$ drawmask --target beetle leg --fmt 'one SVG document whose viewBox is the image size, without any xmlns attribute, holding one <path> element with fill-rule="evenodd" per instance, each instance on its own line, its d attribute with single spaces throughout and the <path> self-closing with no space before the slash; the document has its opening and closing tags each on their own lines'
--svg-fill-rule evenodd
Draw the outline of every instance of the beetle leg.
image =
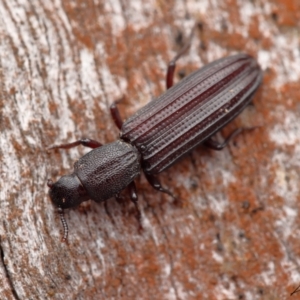
<svg viewBox="0 0 300 300">
<path fill-rule="evenodd" d="M 70 143 L 63 144 L 51 146 L 52 147 L 47 148 L 48 150 L 57 149 L 69 149 L 77 146 L 82 145 L 86 147 L 93 148 L 97 148 L 102 146 L 102 144 L 95 140 L 90 139 L 86 138 L 84 138 L 79 140 L 78 140 L 74 142 Z"/>
<path fill-rule="evenodd" d="M 115 199 L 120 205 L 122 203 L 124 199 L 123 198 L 120 194 L 120 193 L 116 195 L 115 194 Z"/>
<path fill-rule="evenodd" d="M 141 213 L 138 206 L 138 198 L 136 188 L 135 182 L 133 181 L 128 185 L 128 189 L 130 194 L 130 198 L 133 203 L 134 203 L 136 210 L 137 214 L 136 217 L 139 223 L 139 230 L 141 230 L 143 229 L 141 219 Z"/>
<path fill-rule="evenodd" d="M 104 201 L 104 208 L 106 212 L 106 213 L 108 216 L 111 222 L 111 223 L 115 225 L 115 222 L 109 210 L 108 205 L 108 201 Z"/>
<path fill-rule="evenodd" d="M 117 108 L 117 103 L 120 101 L 118 101 L 114 102 L 110 107 L 110 110 L 112 118 L 114 121 L 119 130 L 121 130 L 123 124 L 123 120 L 121 118 L 118 107 Z"/>
<path fill-rule="evenodd" d="M 153 175 L 151 175 L 144 173 L 147 180 L 152 187 L 157 190 L 161 192 L 165 193 L 169 195 L 174 199 L 176 200 L 176 197 L 168 190 L 162 187 L 160 182 L 157 177 L 156 177 Z"/>
<path fill-rule="evenodd" d="M 192 37 L 193 37 L 196 26 L 194 26 L 190 35 L 187 42 L 186 43 L 172 60 L 169 62 L 167 71 L 166 80 L 166 88 L 168 89 L 173 86 L 174 76 L 175 75 L 176 61 L 190 48 L 191 44 Z"/>
<path fill-rule="evenodd" d="M 252 127 L 244 128 L 239 128 L 235 130 L 227 137 L 223 143 L 220 143 L 216 141 L 211 138 L 207 139 L 203 144 L 204 145 L 207 147 L 217 151 L 221 150 L 226 147 L 231 140 L 236 136 L 242 132 L 246 130 L 252 130 L 258 127 L 256 126 Z"/>
</svg>

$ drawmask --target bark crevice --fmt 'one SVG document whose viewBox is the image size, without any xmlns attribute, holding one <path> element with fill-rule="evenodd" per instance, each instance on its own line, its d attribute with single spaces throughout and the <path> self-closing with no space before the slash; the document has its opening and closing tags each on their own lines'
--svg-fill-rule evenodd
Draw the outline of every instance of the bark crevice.
<svg viewBox="0 0 300 300">
<path fill-rule="evenodd" d="M 10 275 L 10 273 L 6 264 L 5 265 L 4 256 L 4 249 L 3 249 L 1 237 L 0 238 L 0 254 L 1 262 L 3 266 L 4 271 L 9 285 L 11 289 L 12 294 L 16 300 L 20 300 L 20 297 L 18 295 L 13 283 L 13 281 Z"/>
</svg>

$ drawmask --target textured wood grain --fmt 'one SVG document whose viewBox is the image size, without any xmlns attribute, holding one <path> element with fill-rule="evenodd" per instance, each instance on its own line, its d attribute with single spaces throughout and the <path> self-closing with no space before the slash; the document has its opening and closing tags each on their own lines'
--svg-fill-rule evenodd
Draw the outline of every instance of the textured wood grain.
<svg viewBox="0 0 300 300">
<path fill-rule="evenodd" d="M 181 0 L 175 1 L 107 0 L 77 1 L 0 0 L 0 251 L 0 299 L 274 299 L 286 299 L 300 281 L 300 221 L 298 217 L 300 209 L 300 100 L 299 3 L 291 0 L 241 1 L 230 0 L 210 1 Z M 182 199 L 182 206 L 176 206 L 169 197 L 152 190 L 143 177 L 137 180 L 144 231 L 139 233 L 133 205 L 127 200 L 120 204 L 112 199 L 106 205 L 91 203 L 65 213 L 70 229 L 69 246 L 61 242 L 61 223 L 47 195 L 46 181 L 70 172 L 73 163 L 88 150 L 80 148 L 69 151 L 46 152 L 46 146 L 71 141 L 86 136 L 106 143 L 114 140 L 119 135 L 109 115 L 109 105 L 118 98 L 127 96 L 119 106 L 124 119 L 164 90 L 164 79 L 167 63 L 182 46 L 195 22 L 199 25 L 189 53 L 180 60 L 178 71 L 187 74 L 210 61 L 237 52 L 246 52 L 257 58 L 265 71 L 264 82 L 252 106 L 218 135 L 219 140 L 238 126 L 261 126 L 250 132 L 243 132 L 222 153 L 200 148 L 160 176 L 163 183 Z M 296 293 L 291 299 L 299 297 Z"/>
</svg>

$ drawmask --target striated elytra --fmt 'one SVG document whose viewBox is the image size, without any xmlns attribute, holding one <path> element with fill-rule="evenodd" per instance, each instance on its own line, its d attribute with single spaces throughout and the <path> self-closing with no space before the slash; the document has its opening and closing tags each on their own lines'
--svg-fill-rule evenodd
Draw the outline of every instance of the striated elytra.
<svg viewBox="0 0 300 300">
<path fill-rule="evenodd" d="M 262 80 L 262 70 L 254 58 L 246 54 L 239 54 L 217 60 L 194 72 L 172 87 L 170 83 L 166 92 L 143 107 L 122 124 L 120 117 L 115 103 L 111 108 L 112 116 L 121 131 L 119 140 L 103 146 L 98 142 L 90 139 L 84 139 L 71 143 L 51 147 L 52 149 L 61 148 L 67 149 L 81 144 L 94 149 L 75 162 L 73 174 L 61 177 L 55 184 L 50 179 L 48 182 L 50 198 L 60 212 L 65 231 L 63 240 L 67 240 L 67 226 L 63 216 L 63 209 L 74 207 L 87 200 L 91 199 L 97 202 L 104 201 L 119 194 L 124 188 L 129 187 L 131 199 L 136 205 L 137 197 L 134 180 L 142 170 L 151 185 L 158 190 L 172 195 L 169 191 L 163 188 L 155 176 L 170 166 L 187 153 L 200 144 L 204 144 L 217 150 L 221 149 L 228 143 L 218 144 L 210 138 L 214 134 L 234 118 L 248 105 Z M 174 75 L 175 60 L 169 66 L 167 78 Z"/>
<path fill-rule="evenodd" d="M 146 105 L 124 123 L 121 130 L 121 139 L 128 141 L 140 151 L 145 166 L 142 170 L 149 174 L 157 174 L 164 170 L 182 156 L 207 139 L 238 115 L 250 102 L 262 79 L 262 72 L 256 61 L 245 53 L 220 59 L 211 63 L 188 76 L 172 88 Z"/>
</svg>

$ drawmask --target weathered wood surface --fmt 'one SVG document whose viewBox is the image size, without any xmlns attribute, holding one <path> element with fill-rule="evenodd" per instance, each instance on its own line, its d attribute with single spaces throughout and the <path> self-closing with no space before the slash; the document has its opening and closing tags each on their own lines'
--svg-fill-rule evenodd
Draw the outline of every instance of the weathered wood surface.
<svg viewBox="0 0 300 300">
<path fill-rule="evenodd" d="M 116 0 L 74 1 L 0 0 L 0 171 L 0 299 L 286 299 L 300 281 L 300 190 L 300 30 L 299 1 L 236 1 L 198 1 L 190 0 L 166 1 Z M 261 126 L 239 136 L 222 153 L 200 148 L 160 176 L 163 183 L 182 199 L 182 206 L 175 206 L 169 197 L 152 190 L 142 175 L 137 181 L 140 207 L 142 211 L 144 231 L 139 234 L 132 204 L 128 200 L 121 205 L 112 199 L 106 205 L 93 203 L 65 213 L 70 228 L 69 245 L 60 242 L 61 223 L 48 198 L 46 181 L 49 177 L 55 180 L 72 169 L 72 164 L 87 150 L 80 148 L 69 151 L 46 152 L 45 148 L 52 144 L 72 141 L 83 136 L 106 142 L 114 140 L 119 135 L 109 115 L 109 104 L 125 94 L 127 100 L 119 105 L 124 119 L 164 90 L 164 76 L 167 63 L 181 47 L 195 22 L 199 24 L 189 53 L 180 61 L 178 69 L 187 73 L 208 62 L 226 55 L 243 51 L 256 56 L 265 71 L 264 82 L 251 107 L 217 136 L 221 139 L 238 126 Z"/>
</svg>

